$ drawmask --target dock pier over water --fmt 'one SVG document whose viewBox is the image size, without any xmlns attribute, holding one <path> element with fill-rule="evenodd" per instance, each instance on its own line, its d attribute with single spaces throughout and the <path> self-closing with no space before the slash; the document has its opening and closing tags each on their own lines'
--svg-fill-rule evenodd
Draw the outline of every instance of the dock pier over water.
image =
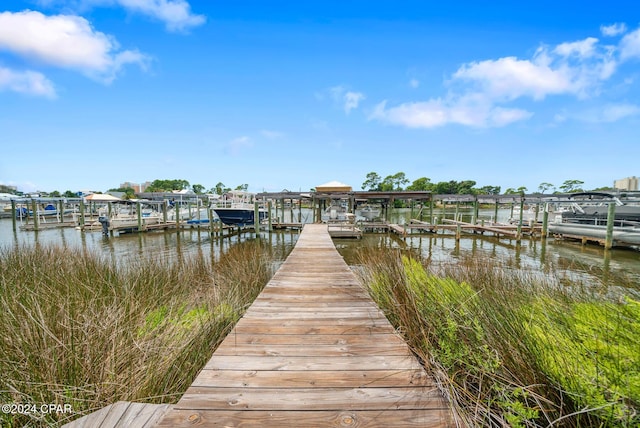
<svg viewBox="0 0 640 428">
<path fill-rule="evenodd" d="M 157 417 L 158 405 L 140 413 L 145 419 L 140 427 L 243 426 L 302 426 L 306 427 L 349 426 L 455 427 L 455 415 L 450 405 L 404 341 L 391 325 L 336 250 L 325 224 L 307 224 L 289 256 L 223 342 L 183 396 L 174 406 L 160 408 L 164 416 Z M 83 426 L 108 427 L 125 426 L 116 424 L 102 425 L 96 421 L 86 424 L 95 413 L 68 424 L 69 428 Z M 118 420 L 113 410 L 111 420 Z M 130 415 L 127 423 L 133 423 Z"/>
</svg>

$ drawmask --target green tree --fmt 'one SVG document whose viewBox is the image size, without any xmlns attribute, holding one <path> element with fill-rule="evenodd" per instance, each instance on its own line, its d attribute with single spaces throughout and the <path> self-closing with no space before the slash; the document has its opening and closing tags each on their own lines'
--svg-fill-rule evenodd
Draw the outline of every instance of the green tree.
<svg viewBox="0 0 640 428">
<path fill-rule="evenodd" d="M 70 190 L 66 190 L 63 194 L 62 196 L 65 197 L 69 198 L 73 198 L 78 197 L 77 193 L 73 192 Z"/>
<path fill-rule="evenodd" d="M 428 191 L 432 189 L 434 184 L 430 182 L 430 178 L 424 177 L 422 177 L 415 180 L 408 186 L 407 186 L 406 190 L 417 191 Z"/>
<path fill-rule="evenodd" d="M 554 185 L 550 183 L 546 182 L 542 182 L 538 187 L 538 191 L 539 189 L 540 193 L 544 194 L 547 190 L 555 188 L 554 187 Z"/>
<path fill-rule="evenodd" d="M 362 189 L 364 190 L 373 191 L 378 191 L 380 190 L 381 178 L 376 172 L 370 172 L 366 175 L 366 179 L 365 181 L 362 185 Z"/>
<path fill-rule="evenodd" d="M 559 189 L 565 193 L 581 192 L 583 191 L 581 187 L 584 182 L 579 180 L 566 180 L 560 187 L 559 185 Z"/>
<path fill-rule="evenodd" d="M 459 194 L 474 194 L 475 192 L 474 186 L 476 185 L 476 181 L 470 180 L 465 180 L 457 183 L 457 189 L 456 193 Z"/>
<path fill-rule="evenodd" d="M 482 187 L 478 189 L 477 190 L 479 194 L 492 195 L 496 195 L 500 194 L 501 188 L 500 186 L 494 186 L 488 185 Z"/>
<path fill-rule="evenodd" d="M 210 193 L 214 193 L 220 195 L 221 195 L 231 190 L 231 189 L 225 186 L 222 182 L 218 182 L 212 190 L 211 188 L 212 192 Z"/>
<path fill-rule="evenodd" d="M 116 188 L 107 190 L 109 191 L 122 192 L 126 195 L 124 195 L 124 199 L 133 199 L 135 196 L 135 190 L 131 187 L 126 187 L 122 188 Z"/>
<path fill-rule="evenodd" d="M 409 181 L 406 177 L 404 172 L 398 172 L 398 173 L 385 177 L 382 181 L 379 186 L 379 190 L 384 191 L 402 191 L 405 184 L 409 183 Z"/>
<path fill-rule="evenodd" d="M 235 190 L 243 191 L 247 191 L 248 187 L 248 184 L 242 184 L 237 186 L 236 186 Z"/>
<path fill-rule="evenodd" d="M 168 192 L 176 190 L 183 190 L 189 188 L 189 181 L 181 179 L 165 180 L 155 179 L 151 184 L 146 190 L 148 192 Z"/>
<path fill-rule="evenodd" d="M 197 194 L 201 194 L 204 193 L 205 188 L 203 185 L 199 184 L 193 184 L 192 187 L 192 191 Z"/>
</svg>

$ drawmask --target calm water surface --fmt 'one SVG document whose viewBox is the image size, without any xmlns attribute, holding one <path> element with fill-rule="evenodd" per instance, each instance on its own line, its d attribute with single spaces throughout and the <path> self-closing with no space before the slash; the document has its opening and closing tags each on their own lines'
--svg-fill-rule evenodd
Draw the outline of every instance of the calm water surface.
<svg viewBox="0 0 640 428">
<path fill-rule="evenodd" d="M 606 292 L 616 288 L 619 283 L 631 283 L 632 287 L 627 292 L 640 296 L 640 250 L 616 249 L 606 251 L 601 247 L 551 239 L 545 241 L 524 239 L 519 243 L 512 239 L 475 235 L 464 235 L 458 243 L 451 234 L 418 234 L 402 239 L 392 234 L 367 234 L 362 240 L 348 239 L 335 240 L 336 246 L 349 264 L 356 264 L 355 252 L 363 246 L 408 249 L 430 259 L 432 265 L 449 264 L 468 257 L 487 256 L 506 269 L 512 269 L 537 274 L 566 276 L 597 287 L 604 287 Z M 59 245 L 90 250 L 118 261 L 134 257 L 142 258 L 159 256 L 167 260 L 199 254 L 209 257 L 216 257 L 235 243 L 254 238 L 254 234 L 250 233 L 223 239 L 211 238 L 206 230 L 189 229 L 178 232 L 174 231 L 127 234 L 108 238 L 102 236 L 100 231 L 82 232 L 73 228 L 50 229 L 37 232 L 13 230 L 11 219 L 0 219 L 0 248 L 8 248 L 20 245 Z M 269 234 L 263 231 L 260 238 L 274 247 L 276 260 L 283 260 L 294 245 L 298 236 L 298 232 L 280 231 Z M 394 210 L 392 222 L 403 223 L 417 216 L 409 210 Z M 479 218 L 489 220 L 495 215 L 493 210 L 481 211 Z M 509 215 L 508 210 L 501 210 L 497 221 L 506 221 Z M 313 220 L 307 211 L 302 211 L 302 220 L 307 222 Z M 297 211 L 293 217 L 297 221 Z"/>
</svg>

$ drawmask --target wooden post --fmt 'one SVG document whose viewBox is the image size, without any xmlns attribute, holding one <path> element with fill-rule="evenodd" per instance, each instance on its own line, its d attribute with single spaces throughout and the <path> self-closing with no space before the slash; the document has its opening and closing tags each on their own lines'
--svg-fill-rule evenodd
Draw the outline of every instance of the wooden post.
<svg viewBox="0 0 640 428">
<path fill-rule="evenodd" d="M 433 224 L 434 222 L 433 213 L 434 203 L 434 199 L 432 194 L 429 201 L 429 220 L 430 224 Z"/>
<path fill-rule="evenodd" d="M 462 225 L 458 224 L 456 226 L 456 234 L 455 239 L 457 242 L 460 241 L 461 235 L 461 226 Z"/>
<path fill-rule="evenodd" d="M 17 229 L 17 221 L 16 217 L 17 217 L 16 205 L 16 201 L 13 199 L 11 199 L 12 225 L 14 233 Z"/>
<path fill-rule="evenodd" d="M 455 213 L 454 218 L 455 221 L 459 221 L 459 201 L 456 201 Z"/>
<path fill-rule="evenodd" d="M 58 213 L 60 221 L 60 223 L 63 223 L 64 221 L 64 203 L 62 199 L 59 199 L 58 202 Z"/>
<path fill-rule="evenodd" d="M 39 221 L 38 217 L 37 204 L 34 198 L 31 201 L 33 215 L 34 225 L 34 231 L 38 231 L 39 227 Z"/>
<path fill-rule="evenodd" d="M 136 206 L 138 225 L 138 231 L 142 231 L 142 213 L 141 204 L 140 202 L 136 202 Z"/>
<path fill-rule="evenodd" d="M 108 206 L 107 204 L 108 209 L 107 216 L 109 220 L 110 221 L 112 217 L 112 202 L 108 202 Z M 114 235 L 114 231 L 112 227 L 109 227 L 109 233 L 112 238 Z"/>
<path fill-rule="evenodd" d="M 268 219 L 268 230 L 270 234 L 273 230 L 272 223 L 272 217 L 271 215 L 272 203 L 270 199 L 267 203 Z"/>
<path fill-rule="evenodd" d="M 549 215 L 548 208 L 548 201 L 544 206 L 543 216 L 542 233 L 541 237 L 546 240 L 548 233 L 548 219 Z"/>
<path fill-rule="evenodd" d="M 256 200 L 256 202 L 254 202 L 254 225 L 255 237 L 258 238 L 260 234 L 260 225 L 259 208 L 259 204 Z"/>
<path fill-rule="evenodd" d="M 519 242 L 521 240 L 522 232 L 523 214 L 524 208 L 524 198 L 525 197 L 521 196 L 520 205 L 519 222 L 518 220 L 517 231 L 516 240 Z"/>
<path fill-rule="evenodd" d="M 479 214 L 479 205 L 477 196 L 475 196 L 474 199 L 473 206 L 474 210 L 473 215 L 473 220 L 472 224 L 477 224 L 477 222 Z"/>
<path fill-rule="evenodd" d="M 302 209 L 301 204 L 302 200 L 301 198 L 297 200 L 298 202 L 298 223 L 302 223 L 302 216 L 301 211 Z M 293 200 L 292 198 L 292 202 L 293 204 Z"/>
<path fill-rule="evenodd" d="M 163 221 L 165 224 L 168 223 L 167 201 L 165 200 L 163 200 L 162 213 L 163 211 Z M 176 216 L 179 215 L 179 211 L 180 210 L 176 211 Z"/>
<path fill-rule="evenodd" d="M 493 221 L 494 223 L 498 223 L 497 220 L 498 215 L 499 203 L 498 199 L 496 198 L 494 210 L 494 217 Z"/>
<path fill-rule="evenodd" d="M 85 224 L 85 208 L 84 201 L 81 197 L 79 204 L 80 214 L 80 220 L 79 218 L 80 225 L 82 228 Z"/>
<path fill-rule="evenodd" d="M 607 250 L 612 248 L 613 244 L 613 231 L 615 220 L 615 205 L 614 201 L 609 203 L 607 218 L 607 225 L 605 243 L 605 249 Z"/>
<path fill-rule="evenodd" d="M 210 204 L 209 204 L 207 208 L 208 210 L 209 228 L 209 232 L 211 236 L 214 236 L 215 232 L 214 217 L 214 213 L 212 208 Z"/>
</svg>

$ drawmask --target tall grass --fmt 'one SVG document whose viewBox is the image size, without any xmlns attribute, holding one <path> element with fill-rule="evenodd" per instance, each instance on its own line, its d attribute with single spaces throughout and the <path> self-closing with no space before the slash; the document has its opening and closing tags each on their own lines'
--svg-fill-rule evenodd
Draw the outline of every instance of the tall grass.
<svg viewBox="0 0 640 428">
<path fill-rule="evenodd" d="M 467 259 L 456 264 L 437 268 L 397 251 L 362 249 L 359 254 L 360 273 L 371 294 L 432 372 L 469 426 L 555 427 L 614 426 L 627 427 L 640 426 L 640 302 L 626 295 L 618 301 L 604 301 L 581 284 L 567 285 L 567 278 L 556 278 L 552 271 L 548 276 L 506 269 L 490 259 Z"/>
<path fill-rule="evenodd" d="M 2 426 L 47 426 L 61 424 L 119 400 L 150 402 L 176 402 L 211 355 L 213 350 L 261 290 L 271 275 L 271 248 L 255 240 L 232 246 L 217 262 L 199 255 L 171 262 L 161 259 L 132 260 L 118 265 L 91 253 L 59 247 L 26 247 L 2 250 L 0 256 L 0 403 L 70 404 L 74 412 L 64 413 L 20 415 L 0 414 Z"/>
</svg>

